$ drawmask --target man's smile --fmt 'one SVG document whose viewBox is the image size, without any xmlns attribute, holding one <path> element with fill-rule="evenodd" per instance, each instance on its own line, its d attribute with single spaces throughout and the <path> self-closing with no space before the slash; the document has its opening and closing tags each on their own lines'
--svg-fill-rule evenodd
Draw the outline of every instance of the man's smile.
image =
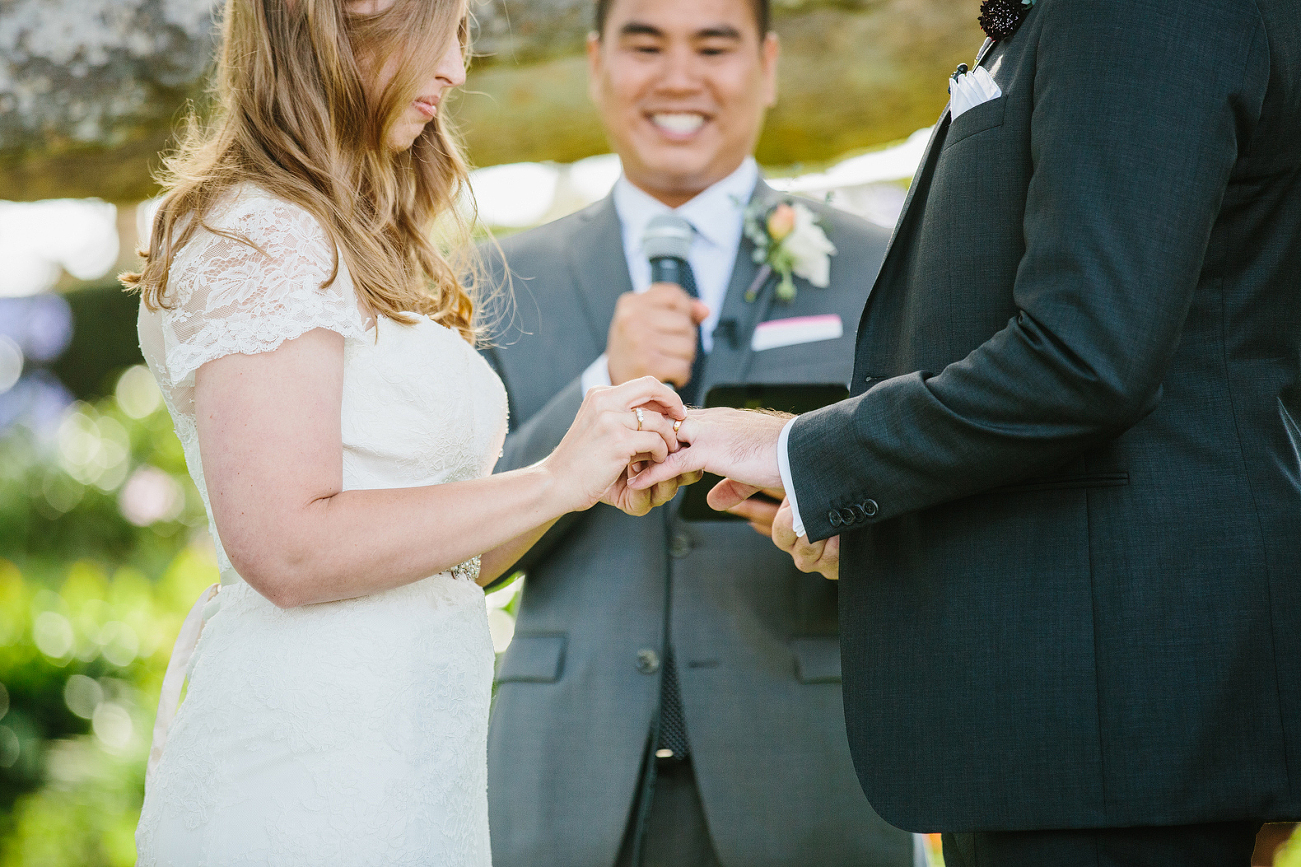
<svg viewBox="0 0 1301 867">
<path fill-rule="evenodd" d="M 706 123 L 707 117 L 703 114 L 696 112 L 682 112 L 656 112 L 649 114 L 649 120 L 656 128 L 670 138 L 678 140 L 687 140 L 694 136 Z"/>
</svg>

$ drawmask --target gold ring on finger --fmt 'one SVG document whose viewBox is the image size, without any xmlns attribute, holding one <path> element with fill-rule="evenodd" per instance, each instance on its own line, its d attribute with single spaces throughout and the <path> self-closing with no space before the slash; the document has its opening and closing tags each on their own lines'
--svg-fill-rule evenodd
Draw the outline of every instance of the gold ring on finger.
<svg viewBox="0 0 1301 867">
<path fill-rule="evenodd" d="M 642 408 L 638 407 L 634 411 L 637 421 L 637 431 L 641 431 L 644 423 L 644 413 Z"/>
</svg>

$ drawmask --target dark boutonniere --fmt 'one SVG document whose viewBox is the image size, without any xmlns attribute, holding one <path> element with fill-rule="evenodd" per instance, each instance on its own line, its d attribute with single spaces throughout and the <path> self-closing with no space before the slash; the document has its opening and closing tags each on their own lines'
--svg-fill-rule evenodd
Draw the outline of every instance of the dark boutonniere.
<svg viewBox="0 0 1301 867">
<path fill-rule="evenodd" d="M 979 23 L 988 37 L 996 41 L 1008 39 L 1017 31 L 1029 10 L 1034 4 L 1036 0 L 983 0 L 980 9 Z"/>
<path fill-rule="evenodd" d="M 744 214 L 744 233 L 754 243 L 753 260 L 763 266 L 744 296 L 747 302 L 753 302 L 767 279 L 775 272 L 781 277 L 774 295 L 778 301 L 791 302 L 797 294 L 793 276 L 798 275 L 816 287 L 825 288 L 829 285 L 830 258 L 837 253 L 813 211 L 803 204 L 787 200 L 770 207 L 759 201 L 751 203 Z"/>
</svg>

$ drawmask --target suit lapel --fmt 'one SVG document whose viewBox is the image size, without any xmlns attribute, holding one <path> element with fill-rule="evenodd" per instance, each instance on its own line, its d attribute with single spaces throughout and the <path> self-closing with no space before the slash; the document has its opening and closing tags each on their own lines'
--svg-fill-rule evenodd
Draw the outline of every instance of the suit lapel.
<svg viewBox="0 0 1301 867">
<path fill-rule="evenodd" d="M 888 264 L 892 253 L 907 222 L 917 192 L 921 187 L 926 186 L 935 163 L 950 122 L 949 109 L 946 104 L 944 112 L 934 127 L 918 171 L 909 187 L 901 213 L 887 246 L 884 261 Z M 887 269 L 883 265 L 882 274 Z"/>
<path fill-rule="evenodd" d="M 600 352 L 604 350 L 618 297 L 632 290 L 623 243 L 621 227 L 611 195 L 589 211 L 571 239 L 566 255 L 578 297 L 594 341 Z"/>
<path fill-rule="evenodd" d="M 748 303 L 744 300 L 745 293 L 755 279 L 760 267 L 753 260 L 754 243 L 742 234 L 728 288 L 724 300 L 712 348 L 702 374 L 705 387 L 721 383 L 741 382 L 748 363 L 752 333 L 758 322 L 758 316 L 766 310 L 772 293 L 768 289 L 756 302 Z M 775 191 L 760 179 L 750 200 L 771 203 L 779 196 Z M 702 403 L 705 395 L 703 390 L 698 396 Z"/>
<path fill-rule="evenodd" d="M 917 192 L 920 187 L 929 187 L 929 180 L 951 120 L 950 107 L 947 103 L 941 117 L 934 127 L 923 156 L 919 170 L 909 188 L 901 213 L 886 249 L 885 262 L 889 262 L 891 253 L 905 225 Z M 974 66 L 979 67 L 987 58 L 991 50 L 996 44 L 994 40 L 987 38 L 978 52 Z M 886 272 L 884 266 L 880 273 Z"/>
</svg>

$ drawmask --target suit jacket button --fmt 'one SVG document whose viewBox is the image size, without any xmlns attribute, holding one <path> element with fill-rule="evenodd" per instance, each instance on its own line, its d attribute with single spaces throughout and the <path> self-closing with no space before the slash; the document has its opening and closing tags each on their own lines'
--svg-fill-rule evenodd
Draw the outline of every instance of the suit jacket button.
<svg viewBox="0 0 1301 867">
<path fill-rule="evenodd" d="M 862 505 L 862 508 L 867 518 L 875 517 L 879 511 L 879 505 L 872 499 L 866 499 Z"/>
<path fill-rule="evenodd" d="M 833 510 L 828 513 L 828 518 L 829 522 L 833 528 L 839 528 L 844 522 L 840 515 L 837 511 Z"/>
<path fill-rule="evenodd" d="M 857 518 L 854 510 L 848 507 L 840 509 L 840 515 L 844 524 L 846 525 L 850 525 L 856 522 Z"/>
<path fill-rule="evenodd" d="M 638 651 L 636 664 L 637 668 L 641 673 L 649 675 L 654 674 L 660 669 L 660 658 L 655 650 L 648 648 L 644 648 Z"/>
<path fill-rule="evenodd" d="M 689 555 L 693 547 L 692 538 L 684 533 L 676 533 L 670 538 L 669 551 L 670 556 L 676 559 L 684 558 Z"/>
</svg>

